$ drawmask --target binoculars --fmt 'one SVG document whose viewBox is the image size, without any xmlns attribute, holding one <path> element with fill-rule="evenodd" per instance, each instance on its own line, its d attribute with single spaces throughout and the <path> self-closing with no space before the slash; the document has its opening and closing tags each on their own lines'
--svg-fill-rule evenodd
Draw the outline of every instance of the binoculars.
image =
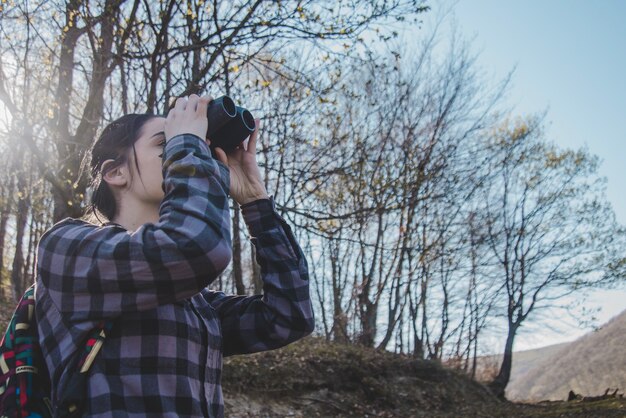
<svg viewBox="0 0 626 418">
<path fill-rule="evenodd" d="M 225 151 L 229 151 L 235 149 L 239 145 L 250 135 L 254 132 L 256 126 L 255 121 L 251 113 L 246 109 L 235 105 L 234 101 L 229 96 L 222 96 L 213 100 L 208 104 L 207 113 L 208 124 L 207 137 L 211 142 L 211 148 L 220 147 Z"/>
</svg>

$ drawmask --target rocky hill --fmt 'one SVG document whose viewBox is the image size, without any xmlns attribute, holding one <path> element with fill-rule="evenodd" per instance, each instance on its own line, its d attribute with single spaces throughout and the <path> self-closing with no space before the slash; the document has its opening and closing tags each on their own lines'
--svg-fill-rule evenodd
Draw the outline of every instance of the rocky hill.
<svg viewBox="0 0 626 418">
<path fill-rule="evenodd" d="M 587 395 L 600 395 L 608 388 L 619 388 L 622 392 L 626 387 L 626 310 L 599 329 L 587 334 L 575 341 L 564 345 L 548 347 L 544 349 L 535 350 L 531 353 L 515 353 L 511 381 L 507 389 L 507 398 L 515 400 L 565 400 L 570 390 Z M 516 363 L 515 356 L 521 358 Z"/>
</svg>

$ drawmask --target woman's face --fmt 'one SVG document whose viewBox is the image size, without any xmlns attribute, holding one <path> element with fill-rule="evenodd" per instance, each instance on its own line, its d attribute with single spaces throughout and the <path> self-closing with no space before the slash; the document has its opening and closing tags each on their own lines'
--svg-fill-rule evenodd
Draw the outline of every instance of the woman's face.
<svg viewBox="0 0 626 418">
<path fill-rule="evenodd" d="M 164 132 L 165 118 L 160 117 L 156 117 L 147 121 L 142 127 L 140 136 L 135 143 L 135 148 L 136 156 L 133 153 L 133 149 L 129 150 L 130 153 L 128 165 L 132 176 L 127 192 L 134 194 L 140 202 L 151 205 L 159 206 L 164 196 L 162 185 L 163 180 L 162 169 L 162 156 L 165 143 L 165 136 Z M 134 160 L 136 158 L 136 165 Z"/>
</svg>

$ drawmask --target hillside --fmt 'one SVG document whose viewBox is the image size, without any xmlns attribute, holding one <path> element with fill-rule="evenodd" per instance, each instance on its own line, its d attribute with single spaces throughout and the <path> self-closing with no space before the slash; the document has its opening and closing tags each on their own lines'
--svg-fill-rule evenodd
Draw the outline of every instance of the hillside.
<svg viewBox="0 0 626 418">
<path fill-rule="evenodd" d="M 234 418 L 319 417 L 533 417 L 623 417 L 626 409 L 626 400 L 618 399 L 591 403 L 567 402 L 525 405 L 499 401 L 489 393 L 485 387 L 453 371 L 445 369 L 436 363 L 360 347 L 326 342 L 322 339 L 310 337 L 279 350 L 226 359 L 223 376 L 226 416 Z"/>
<path fill-rule="evenodd" d="M 584 336 L 573 342 L 562 345 L 549 347 L 524 353 L 515 353 L 511 382 L 507 388 L 507 398 L 514 400 L 565 400 L 570 390 L 583 395 L 600 395 L 608 388 L 619 388 L 622 393 L 626 387 L 626 310 L 599 329 Z M 515 361 L 517 355 L 520 359 Z"/>
<path fill-rule="evenodd" d="M 255 407 L 262 404 L 267 411 L 267 416 L 286 416 L 288 411 L 298 416 L 336 416 L 344 414 L 350 416 L 431 416 L 434 411 L 445 416 L 466 416 L 472 405 L 479 405 L 485 414 L 500 403 L 483 386 L 443 368 L 435 363 L 354 346 L 328 343 L 322 339 L 310 337 L 282 349 L 255 355 L 235 357 L 226 361 L 224 369 L 224 386 L 229 416 L 261 416 Z"/>
<path fill-rule="evenodd" d="M 515 352 L 510 385 L 522 377 L 532 369 L 546 360 L 557 354 L 568 346 L 571 343 L 562 343 L 531 350 Z"/>
<path fill-rule="evenodd" d="M 525 375 L 528 371 L 544 361 L 545 359 L 550 357 L 566 347 L 570 343 L 562 343 L 529 350 L 513 352 L 513 361 L 511 373 L 510 384 Z M 502 362 L 502 354 L 498 355 L 481 356 L 477 360 L 477 380 L 484 382 L 488 382 L 492 380 L 497 373 Z"/>
</svg>

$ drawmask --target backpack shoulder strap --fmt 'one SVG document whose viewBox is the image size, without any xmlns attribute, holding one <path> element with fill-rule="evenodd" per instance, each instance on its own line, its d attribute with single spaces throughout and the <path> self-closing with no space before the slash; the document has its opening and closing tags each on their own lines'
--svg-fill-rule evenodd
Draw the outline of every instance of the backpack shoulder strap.
<svg viewBox="0 0 626 418">
<path fill-rule="evenodd" d="M 112 326 L 112 321 L 101 321 L 95 329 L 90 334 L 87 340 L 82 354 L 78 363 L 79 373 L 87 373 L 91 367 L 95 358 L 100 350 L 108 333 Z"/>
<path fill-rule="evenodd" d="M 84 349 L 80 354 L 78 361 L 67 384 L 59 398 L 59 403 L 57 406 L 57 416 L 60 418 L 73 418 L 81 416 L 84 409 L 87 396 L 86 392 L 87 388 L 88 373 L 109 332 L 112 327 L 112 321 L 101 321 L 92 331 L 89 335 L 84 345 Z"/>
</svg>

